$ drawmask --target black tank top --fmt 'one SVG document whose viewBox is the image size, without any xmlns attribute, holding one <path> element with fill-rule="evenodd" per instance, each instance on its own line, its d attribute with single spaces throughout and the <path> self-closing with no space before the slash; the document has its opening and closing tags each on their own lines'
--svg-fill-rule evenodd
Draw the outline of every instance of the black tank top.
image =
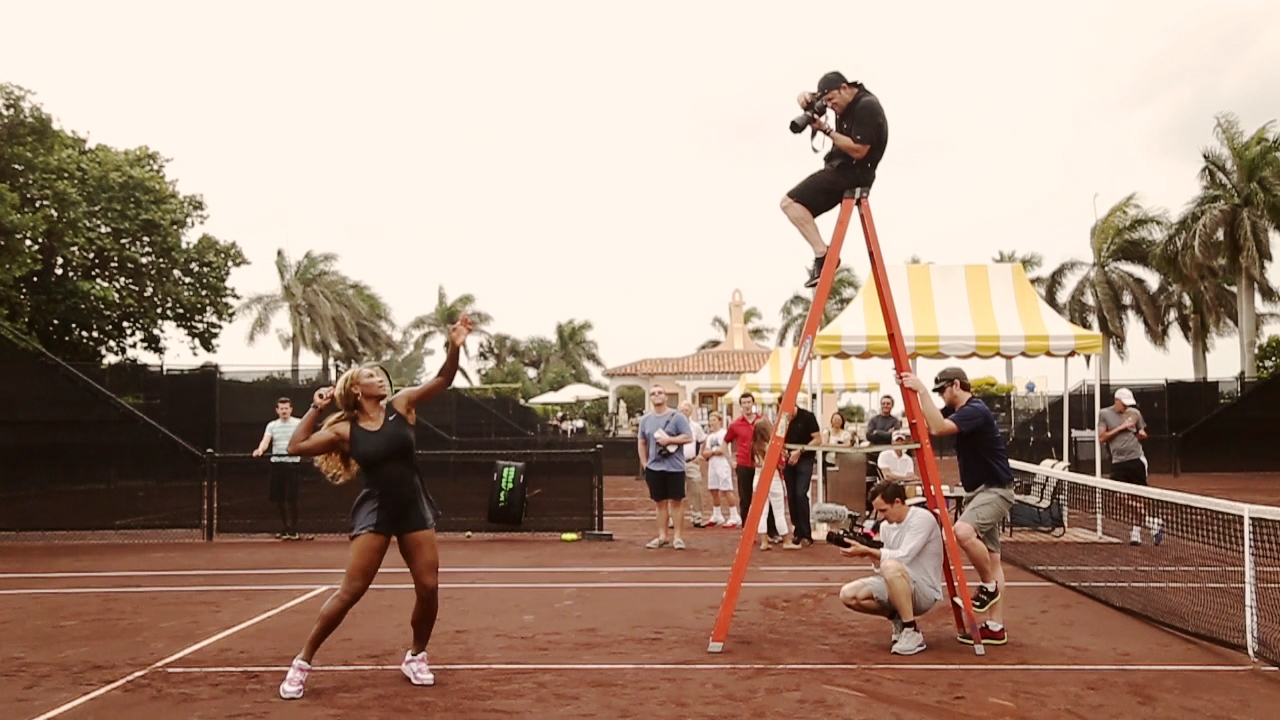
<svg viewBox="0 0 1280 720">
<path fill-rule="evenodd" d="M 415 439 L 412 426 L 389 402 L 385 409 L 385 417 L 382 427 L 376 431 L 365 430 L 356 420 L 351 421 L 350 438 L 350 454 L 359 466 L 364 476 L 368 488 L 397 495 L 415 495 L 420 487 L 415 460 Z"/>
</svg>

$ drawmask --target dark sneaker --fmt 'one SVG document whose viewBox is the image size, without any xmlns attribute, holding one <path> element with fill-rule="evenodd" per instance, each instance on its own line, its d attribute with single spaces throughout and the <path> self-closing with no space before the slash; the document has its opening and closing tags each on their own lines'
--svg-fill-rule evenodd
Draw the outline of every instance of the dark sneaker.
<svg viewBox="0 0 1280 720">
<path fill-rule="evenodd" d="M 1000 595 L 998 590 L 989 590 L 983 586 L 979 585 L 971 600 L 973 611 L 980 613 L 986 611 L 1000 599 Z M 958 606 L 962 606 L 961 598 L 957 597 L 952 599 Z"/>
<path fill-rule="evenodd" d="M 980 636 L 981 640 L 984 645 L 1002 645 L 1007 644 L 1007 634 L 1006 629 L 1002 627 L 1000 630 L 992 630 L 987 623 L 983 623 L 980 627 Z M 966 632 L 957 636 L 957 640 L 964 644 L 973 645 L 973 640 L 969 634 Z"/>
<path fill-rule="evenodd" d="M 805 288 L 814 288 L 818 285 L 825 262 L 826 257 L 825 253 L 822 257 L 815 257 L 811 268 L 809 277 L 805 284 Z M 837 270 L 841 263 L 837 258 Z"/>
</svg>

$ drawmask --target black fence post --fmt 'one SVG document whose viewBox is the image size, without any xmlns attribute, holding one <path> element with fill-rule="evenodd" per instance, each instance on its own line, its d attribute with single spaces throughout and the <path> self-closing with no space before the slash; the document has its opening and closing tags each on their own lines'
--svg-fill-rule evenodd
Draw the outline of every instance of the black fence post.
<svg viewBox="0 0 1280 720">
<path fill-rule="evenodd" d="M 1171 472 L 1174 477 L 1180 477 L 1181 471 L 1180 454 L 1181 456 L 1180 445 L 1181 433 L 1174 433 L 1171 435 L 1170 450 Z"/>
<path fill-rule="evenodd" d="M 213 449 L 207 449 L 205 453 L 203 488 L 202 529 L 205 541 L 210 542 L 214 539 L 216 520 L 216 472 L 217 458 Z"/>
<path fill-rule="evenodd" d="M 604 498 L 604 480 L 603 457 L 604 448 L 603 444 L 596 444 L 593 456 L 594 475 L 595 515 L 594 530 L 603 532 Z"/>
</svg>

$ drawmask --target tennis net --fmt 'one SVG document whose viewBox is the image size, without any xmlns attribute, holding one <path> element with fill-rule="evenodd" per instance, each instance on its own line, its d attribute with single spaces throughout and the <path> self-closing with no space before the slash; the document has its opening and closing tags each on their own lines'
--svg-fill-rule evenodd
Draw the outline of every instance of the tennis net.
<svg viewBox="0 0 1280 720">
<path fill-rule="evenodd" d="M 1280 507 L 1247 504 L 1175 491 L 1131 485 L 1014 461 L 1017 495 L 1001 557 L 1044 578 L 1080 592 L 1101 602 L 1204 639 L 1248 652 L 1250 657 L 1280 664 Z"/>
</svg>

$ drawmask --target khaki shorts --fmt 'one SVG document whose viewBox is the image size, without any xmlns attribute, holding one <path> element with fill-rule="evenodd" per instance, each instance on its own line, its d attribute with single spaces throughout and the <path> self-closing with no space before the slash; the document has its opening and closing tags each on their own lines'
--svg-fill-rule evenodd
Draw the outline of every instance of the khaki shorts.
<svg viewBox="0 0 1280 720">
<path fill-rule="evenodd" d="M 958 521 L 971 525 L 975 530 L 977 535 L 991 552 L 1000 553 L 1000 525 L 1007 518 L 1014 501 L 1014 492 L 1012 488 L 994 488 L 983 486 L 978 490 L 965 496 L 964 509 Z"/>
<path fill-rule="evenodd" d="M 919 581 L 909 573 L 912 595 L 913 614 L 918 616 L 928 612 L 942 597 Z M 880 575 L 873 575 L 857 581 L 871 590 L 873 598 L 882 606 L 888 608 L 892 607 L 888 592 L 886 580 Z"/>
<path fill-rule="evenodd" d="M 684 471 L 687 482 L 698 483 L 702 483 L 702 477 L 700 468 L 695 459 L 686 462 Z"/>
</svg>

